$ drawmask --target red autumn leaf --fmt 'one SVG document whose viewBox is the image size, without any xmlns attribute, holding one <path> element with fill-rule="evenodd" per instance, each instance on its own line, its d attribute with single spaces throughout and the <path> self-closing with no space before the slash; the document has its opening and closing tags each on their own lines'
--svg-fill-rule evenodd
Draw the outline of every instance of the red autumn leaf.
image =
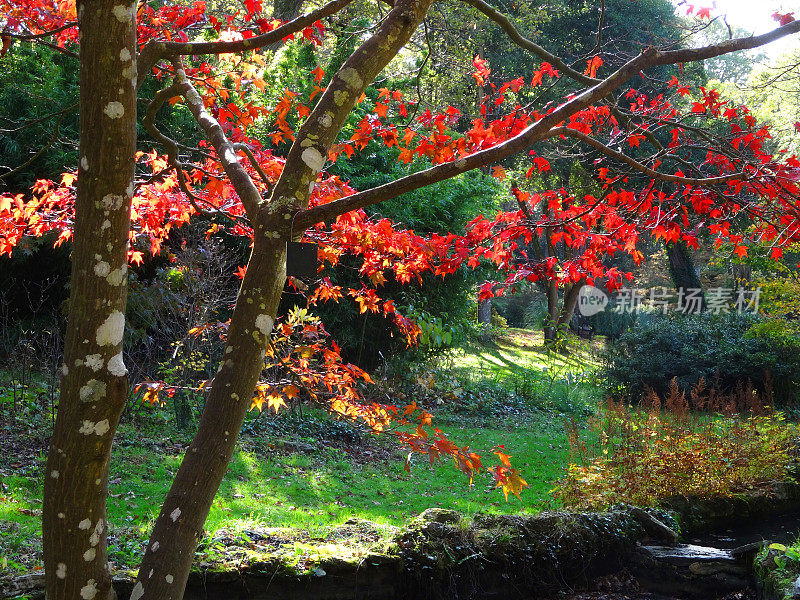
<svg viewBox="0 0 800 600">
<path fill-rule="evenodd" d="M 779 22 L 780 26 L 784 26 L 794 21 L 795 20 L 794 13 L 795 12 L 781 13 L 777 11 L 772 14 L 773 19 Z"/>
<path fill-rule="evenodd" d="M 320 84 L 325 75 L 325 71 L 320 67 L 322 66 L 318 66 L 310 72 L 314 76 L 314 80 L 316 84 Z"/>
<path fill-rule="evenodd" d="M 595 79 L 597 71 L 604 63 L 600 56 L 595 56 L 587 61 L 587 68 L 584 74 Z"/>
</svg>

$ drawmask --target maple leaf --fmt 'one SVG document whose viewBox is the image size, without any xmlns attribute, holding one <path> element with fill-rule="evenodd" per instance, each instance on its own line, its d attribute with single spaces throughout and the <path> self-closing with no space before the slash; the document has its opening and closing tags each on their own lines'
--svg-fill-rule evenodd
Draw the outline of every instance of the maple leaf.
<svg viewBox="0 0 800 600">
<path fill-rule="evenodd" d="M 646 138 L 642 135 L 637 135 L 633 134 L 628 136 L 627 140 L 630 147 L 639 147 L 641 141 Z"/>
<path fill-rule="evenodd" d="M 375 106 L 374 112 L 379 116 L 382 118 L 385 118 L 387 114 L 388 109 L 387 105 L 381 103 L 377 103 Z"/>
<path fill-rule="evenodd" d="M 473 65 L 476 70 L 473 74 L 477 84 L 480 87 L 484 87 L 491 72 L 488 67 L 488 63 L 485 59 L 481 59 L 477 54 L 473 60 Z"/>
<path fill-rule="evenodd" d="M 281 408 L 286 408 L 287 405 L 282 394 L 272 393 L 267 396 L 266 400 L 268 407 L 272 409 L 277 413 Z"/>
<path fill-rule="evenodd" d="M 505 169 L 500 165 L 496 165 L 498 166 L 493 167 L 492 176 L 496 178 L 501 181 L 505 179 L 507 175 Z"/>
<path fill-rule="evenodd" d="M 520 493 L 523 488 L 528 488 L 529 486 L 516 469 L 503 466 L 494 468 L 495 482 L 495 488 L 501 488 L 505 496 L 506 501 L 508 501 L 508 494 L 511 493 L 521 499 Z"/>
<path fill-rule="evenodd" d="M 771 15 L 773 19 L 779 22 L 780 26 L 784 26 L 794 21 L 795 19 L 794 12 L 785 13 L 781 13 L 777 11 Z"/>
<path fill-rule="evenodd" d="M 734 248 L 733 252 L 740 258 L 743 258 L 747 256 L 748 251 L 746 246 L 738 245 Z"/>
<path fill-rule="evenodd" d="M 587 68 L 584 74 L 595 79 L 598 68 L 604 64 L 600 56 L 595 56 L 587 61 Z"/>
<path fill-rule="evenodd" d="M 701 19 L 705 18 L 706 19 L 710 19 L 710 8 L 706 7 L 707 8 L 700 8 L 697 12 L 696 14 L 697 18 Z"/>
<path fill-rule="evenodd" d="M 310 72 L 314 76 L 314 80 L 316 84 L 320 84 L 324 77 L 325 73 L 321 66 L 318 66 Z"/>
</svg>

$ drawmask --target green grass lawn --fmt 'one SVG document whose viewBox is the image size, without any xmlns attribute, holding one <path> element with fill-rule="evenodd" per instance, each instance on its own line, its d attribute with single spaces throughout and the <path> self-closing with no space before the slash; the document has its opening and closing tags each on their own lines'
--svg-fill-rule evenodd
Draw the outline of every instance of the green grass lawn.
<svg viewBox="0 0 800 600">
<path fill-rule="evenodd" d="M 539 371 L 556 376 L 593 374 L 599 364 L 598 353 L 604 347 L 600 337 L 590 341 L 569 335 L 566 342 L 567 354 L 545 350 L 542 331 L 522 329 L 508 328 L 497 337 L 494 346 L 472 346 L 450 350 L 448 354 L 457 373 L 479 378 L 492 377 L 514 377 L 522 371 Z"/>
<path fill-rule="evenodd" d="M 215 500 L 205 528 L 211 539 L 220 532 L 270 527 L 297 528 L 309 535 L 321 535 L 355 516 L 388 527 L 400 525 L 429 507 L 453 508 L 469 516 L 477 512 L 535 512 L 556 506 L 549 495 L 553 482 L 563 475 L 569 456 L 563 412 L 523 407 L 515 412 L 466 414 L 441 411 L 440 427 L 460 446 L 469 445 L 483 452 L 486 464 L 494 464 L 489 449 L 502 444 L 530 486 L 520 500 L 512 496 L 507 500 L 492 485 L 488 474 L 481 474 L 470 488 L 465 477 L 448 460 L 431 466 L 424 457 L 415 457 L 410 474 L 403 470 L 405 454 L 387 435 L 378 437 L 366 434 L 359 443 L 341 443 L 326 437 L 326 427 L 342 427 L 317 412 L 307 412 L 304 420 L 289 415 L 250 417 L 251 433 L 245 433 Z M 111 462 L 109 510 L 111 559 L 121 568 L 132 568 L 137 562 L 151 526 L 181 460 L 189 435 L 175 432 L 160 416 L 144 414 L 137 423 L 122 423 Z M 4 487 L 0 501 L 0 573 L 27 570 L 40 566 L 40 517 L 44 453 L 30 459 L 24 469 L 14 469 L 8 456 L 0 456 Z M 540 379 L 541 367 L 535 358 L 536 350 L 525 348 L 511 340 L 485 352 L 501 356 L 510 377 Z M 303 422 L 315 424 L 318 430 L 304 426 L 299 434 L 291 432 L 294 426 Z M 287 442 L 306 445 L 299 451 L 287 451 Z M 469 360 L 484 360 L 473 353 L 464 354 L 464 369 Z"/>
</svg>

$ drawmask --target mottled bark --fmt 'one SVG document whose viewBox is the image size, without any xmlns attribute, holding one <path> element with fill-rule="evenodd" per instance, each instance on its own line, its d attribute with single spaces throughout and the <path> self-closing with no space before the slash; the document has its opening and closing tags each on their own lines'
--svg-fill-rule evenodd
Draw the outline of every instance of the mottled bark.
<svg viewBox="0 0 800 600">
<path fill-rule="evenodd" d="M 149 541 L 131 599 L 177 600 L 182 597 L 196 548 L 212 502 L 232 456 L 241 426 L 252 399 L 254 389 L 262 369 L 266 342 L 271 332 L 285 277 L 285 244 L 283 240 L 257 237 L 230 326 L 223 361 L 213 381 L 197 431 L 167 495 Z"/>
<path fill-rule="evenodd" d="M 45 473 L 43 534 L 47 596 L 50 600 L 103 599 L 114 597 L 107 565 L 106 542 L 106 506 L 108 467 L 112 441 L 127 395 L 127 373 L 121 356 L 126 296 L 127 249 L 136 133 L 135 66 L 135 3 L 104 0 L 88 0 L 77 4 L 80 30 L 80 158 L 72 262 L 71 293 L 59 409 Z"/>
<path fill-rule="evenodd" d="M 186 454 L 164 503 L 145 552 L 131 600 L 178 600 L 182 597 L 198 541 L 213 500 L 232 456 L 239 433 L 261 371 L 267 342 L 272 329 L 285 278 L 285 250 L 294 213 L 307 207 L 313 185 L 324 165 L 328 150 L 362 92 L 406 43 L 423 18 L 432 0 L 399 0 L 376 33 L 346 61 L 298 133 L 281 176 L 274 188 L 270 201 L 262 202 L 246 171 L 241 167 L 229 142 L 181 71 L 177 68 L 176 83 L 195 118 L 204 130 L 221 158 L 225 171 L 245 205 L 254 227 L 254 246 L 230 323 L 223 361 L 211 387 L 197 433 Z"/>
</svg>

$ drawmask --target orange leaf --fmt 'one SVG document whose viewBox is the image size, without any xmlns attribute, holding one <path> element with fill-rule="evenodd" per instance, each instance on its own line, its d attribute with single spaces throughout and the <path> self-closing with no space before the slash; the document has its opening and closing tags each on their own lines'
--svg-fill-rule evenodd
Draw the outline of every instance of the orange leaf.
<svg viewBox="0 0 800 600">
<path fill-rule="evenodd" d="M 584 74 L 590 77 L 595 78 L 598 68 L 604 64 L 602 59 L 599 56 L 595 56 L 587 62 L 587 68 Z"/>
</svg>

